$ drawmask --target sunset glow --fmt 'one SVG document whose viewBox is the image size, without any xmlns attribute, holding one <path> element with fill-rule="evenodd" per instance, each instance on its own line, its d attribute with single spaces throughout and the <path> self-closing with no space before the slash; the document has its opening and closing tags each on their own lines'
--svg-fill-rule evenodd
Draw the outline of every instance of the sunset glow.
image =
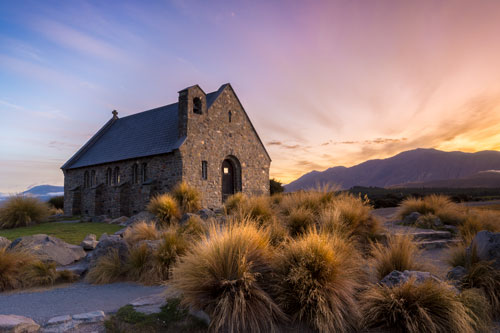
<svg viewBox="0 0 500 333">
<path fill-rule="evenodd" d="M 223 84 L 230 81 L 272 158 L 271 176 L 287 183 L 307 172 L 342 165 L 349 166 L 374 158 L 384 158 L 413 148 L 435 148 L 448 151 L 500 150 L 500 1 L 275 1 L 187 1 L 156 2 L 25 2 L 3 1 L 0 8 L 0 193 L 14 193 L 39 184 L 63 185 L 63 175 L 59 167 L 110 118 L 114 108 L 123 116 L 176 102 L 178 90 L 197 83 L 208 93 Z"/>
</svg>

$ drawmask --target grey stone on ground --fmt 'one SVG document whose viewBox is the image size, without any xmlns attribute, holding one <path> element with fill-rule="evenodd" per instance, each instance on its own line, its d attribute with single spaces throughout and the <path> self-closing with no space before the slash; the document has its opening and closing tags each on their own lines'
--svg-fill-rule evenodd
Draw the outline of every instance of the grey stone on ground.
<svg viewBox="0 0 500 333">
<path fill-rule="evenodd" d="M 29 318 L 23 316 L 15 315 L 10 315 L 0 314 L 0 333 L 22 333 L 37 332 L 40 327 L 36 322 Z"/>
<path fill-rule="evenodd" d="M 81 243 L 80 246 L 85 250 L 94 250 L 98 243 L 97 239 L 95 234 L 88 234 Z"/>
<path fill-rule="evenodd" d="M 383 278 L 380 282 L 382 284 L 391 287 L 407 282 L 410 278 L 414 278 L 416 283 L 421 283 L 426 280 L 431 279 L 437 282 L 441 281 L 440 279 L 428 272 L 414 271 L 410 271 L 406 270 L 403 272 L 394 270 Z"/>
<path fill-rule="evenodd" d="M 68 265 L 85 257 L 86 253 L 81 246 L 73 245 L 67 243 L 58 238 L 42 234 L 38 234 L 31 236 L 25 236 L 17 239 L 9 245 L 9 249 L 26 250 L 37 256 L 42 260 L 53 262 L 55 262 L 59 265 Z"/>
<path fill-rule="evenodd" d="M 466 249 L 467 256 L 470 257 L 472 249 L 472 247 L 475 247 L 477 255 L 480 260 L 488 261 L 492 261 L 495 268 L 500 270 L 500 232 L 495 232 L 495 233 L 488 231 L 485 230 L 478 232 L 472 241 L 470 246 Z"/>
<path fill-rule="evenodd" d="M 59 266 L 55 269 L 58 271 L 66 270 L 70 271 L 79 276 L 83 275 L 88 271 L 89 267 L 89 261 L 87 260 L 79 260 L 81 261 L 65 266 Z"/>
<path fill-rule="evenodd" d="M 4 237 L 1 237 L 0 235 L 0 249 L 6 247 L 8 247 L 11 243 L 11 241 Z"/>
<path fill-rule="evenodd" d="M 110 221 L 109 224 L 121 224 L 129 220 L 129 218 L 125 216 L 120 216 L 122 217 L 119 217 Z"/>
<path fill-rule="evenodd" d="M 462 266 L 456 266 L 447 273 L 447 278 L 450 280 L 460 282 L 464 278 L 467 273 L 465 268 Z"/>
<path fill-rule="evenodd" d="M 127 221 L 120 223 L 120 225 L 125 226 L 130 226 L 136 223 L 141 221 L 150 222 L 156 222 L 156 218 L 154 214 L 151 213 L 146 211 L 143 211 L 129 218 Z"/>
<path fill-rule="evenodd" d="M 157 294 L 141 297 L 136 299 L 129 303 L 133 306 L 135 311 L 147 314 L 159 313 L 161 311 L 161 307 L 165 306 L 167 303 L 166 298 L 164 293 L 159 293 L 161 294 Z"/>
<path fill-rule="evenodd" d="M 423 215 L 417 212 L 413 212 L 404 217 L 404 218 L 402 222 L 405 225 L 412 225 L 416 223 L 418 219 Z"/>
<path fill-rule="evenodd" d="M 83 326 L 90 324 L 100 323 L 104 322 L 106 317 L 104 311 L 96 311 L 85 313 L 73 315 L 72 316 L 68 315 L 59 316 L 49 319 L 42 329 L 42 332 L 47 333 L 56 333 L 72 331 Z"/>
<path fill-rule="evenodd" d="M 91 217 L 91 222 L 102 223 L 106 223 L 112 220 L 110 219 L 109 219 L 107 215 L 98 215 L 100 216 L 95 216 Z"/>
<path fill-rule="evenodd" d="M 125 231 L 127 228 L 122 228 L 124 229 L 121 229 L 118 231 L 113 234 L 115 235 L 119 235 L 117 236 L 123 237 L 123 235 Z"/>
<path fill-rule="evenodd" d="M 207 220 L 211 218 L 215 218 L 216 217 L 216 213 L 213 211 L 209 209 L 204 208 L 204 209 L 199 210 L 197 213 L 203 220 Z"/>
<path fill-rule="evenodd" d="M 116 249 L 123 263 L 126 261 L 128 254 L 129 249 L 127 244 L 123 238 L 117 235 L 110 235 L 104 234 L 100 237 L 99 242 L 94 250 L 90 252 L 87 258 L 90 262 L 90 267 L 95 266 L 96 262 L 100 257 L 109 253 L 112 249 Z"/>
</svg>

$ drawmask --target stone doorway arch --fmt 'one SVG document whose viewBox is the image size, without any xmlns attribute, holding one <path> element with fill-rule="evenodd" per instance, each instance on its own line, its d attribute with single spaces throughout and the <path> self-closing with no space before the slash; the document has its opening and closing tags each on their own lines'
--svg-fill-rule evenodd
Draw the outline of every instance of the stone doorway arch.
<svg viewBox="0 0 500 333">
<path fill-rule="evenodd" d="M 235 156 L 229 155 L 223 160 L 221 168 L 222 202 L 224 203 L 228 197 L 242 190 L 241 173 L 241 166 L 239 160 Z"/>
</svg>

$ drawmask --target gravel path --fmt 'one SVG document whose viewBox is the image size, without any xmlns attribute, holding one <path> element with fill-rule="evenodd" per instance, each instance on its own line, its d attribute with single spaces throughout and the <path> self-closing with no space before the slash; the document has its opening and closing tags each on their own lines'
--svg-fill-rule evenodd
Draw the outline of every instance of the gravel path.
<svg viewBox="0 0 500 333">
<path fill-rule="evenodd" d="M 61 315 L 76 314 L 100 310 L 106 312 L 114 312 L 131 301 L 139 297 L 155 294 L 162 292 L 166 288 L 161 286 L 144 286 L 132 283 L 116 283 L 104 285 L 92 285 L 82 282 L 69 285 L 44 290 L 34 291 L 27 291 L 4 293 L 0 294 L 0 314 L 13 314 L 29 317 L 39 323 L 43 323 L 50 318 Z"/>
</svg>

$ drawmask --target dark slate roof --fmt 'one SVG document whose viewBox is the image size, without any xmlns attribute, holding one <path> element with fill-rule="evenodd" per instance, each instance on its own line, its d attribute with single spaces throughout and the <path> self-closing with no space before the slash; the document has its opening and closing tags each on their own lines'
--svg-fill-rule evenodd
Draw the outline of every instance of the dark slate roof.
<svg viewBox="0 0 500 333">
<path fill-rule="evenodd" d="M 70 169 L 147 156 L 168 153 L 180 147 L 185 138 L 178 138 L 178 103 L 174 103 L 169 105 L 117 119 L 112 119 L 73 156 L 66 164 L 62 166 L 62 169 Z"/>
</svg>

